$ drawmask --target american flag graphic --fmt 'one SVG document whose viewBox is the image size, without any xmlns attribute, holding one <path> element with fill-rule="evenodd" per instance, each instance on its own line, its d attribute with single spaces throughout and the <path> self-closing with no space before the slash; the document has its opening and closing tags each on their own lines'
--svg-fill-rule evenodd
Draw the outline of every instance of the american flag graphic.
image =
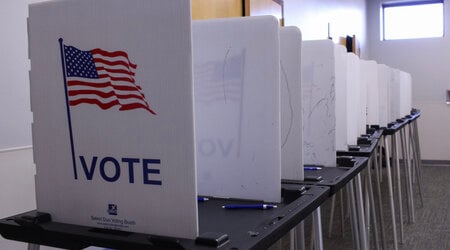
<svg viewBox="0 0 450 250">
<path fill-rule="evenodd" d="M 67 90 L 69 105 L 74 106 L 82 104 L 89 104 L 96 105 L 104 110 L 117 106 L 121 111 L 139 109 L 144 109 L 156 116 L 156 112 L 151 109 L 140 86 L 135 83 L 135 74 L 137 65 L 132 63 L 129 58 L 127 53 L 123 51 L 116 51 L 110 52 L 98 48 L 86 51 L 81 50 L 73 46 L 63 45 L 63 53 L 65 65 Z"/>
<path fill-rule="evenodd" d="M 231 54 L 231 49 L 230 49 L 224 53 L 224 59 L 220 61 L 209 61 L 194 65 L 194 76 L 196 101 L 208 104 L 219 102 L 235 102 L 239 103 L 242 101 L 244 78 L 245 54 L 245 49 L 235 54 Z"/>
</svg>

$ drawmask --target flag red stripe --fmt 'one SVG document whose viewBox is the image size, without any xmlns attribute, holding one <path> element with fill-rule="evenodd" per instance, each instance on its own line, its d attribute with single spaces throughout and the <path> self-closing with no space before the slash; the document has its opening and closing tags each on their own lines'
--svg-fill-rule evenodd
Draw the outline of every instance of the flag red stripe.
<svg viewBox="0 0 450 250">
<path fill-rule="evenodd" d="M 74 106 L 85 103 L 90 104 L 94 104 L 98 106 L 102 109 L 105 110 L 110 108 L 114 106 L 120 105 L 119 101 L 118 100 L 114 100 L 110 102 L 106 103 L 103 103 L 97 99 L 83 98 L 82 99 L 72 100 L 69 102 L 70 106 Z"/>
<path fill-rule="evenodd" d="M 121 106 L 119 110 L 123 111 L 123 110 L 144 109 L 155 115 L 156 115 L 156 112 L 155 112 L 146 105 L 144 105 L 140 103 L 133 103 L 121 105 L 118 100 L 114 100 L 110 102 L 106 103 L 103 103 L 97 99 L 83 98 L 82 99 L 72 100 L 69 102 L 70 106 L 76 106 L 82 104 L 93 104 L 99 106 L 101 109 L 106 110 L 112 107 L 117 106 Z"/>
<path fill-rule="evenodd" d="M 146 110 L 153 114 L 153 115 L 157 115 L 156 112 L 155 112 L 147 106 L 140 103 L 132 103 L 128 104 L 122 105 L 120 109 L 118 110 L 128 110 L 137 109 L 141 108 Z"/>
<path fill-rule="evenodd" d="M 114 91 L 104 92 L 96 90 L 69 90 L 69 96 L 86 95 L 93 94 L 91 95 L 96 95 L 103 98 L 109 98 L 113 96 L 115 96 L 120 99 L 129 99 L 133 98 L 138 99 L 145 101 L 145 97 L 144 95 L 130 94 L 124 95 L 120 94 L 116 94 Z"/>
<path fill-rule="evenodd" d="M 135 64 L 131 63 L 130 59 L 129 58 L 127 53 L 122 51 L 118 51 L 110 52 L 97 48 L 90 51 L 94 54 L 97 54 L 108 57 L 115 57 L 122 56 L 126 58 L 127 58 L 128 62 L 131 67 L 135 68 L 138 66 Z"/>
<path fill-rule="evenodd" d="M 129 91 L 141 91 L 141 87 L 136 85 L 132 86 L 128 86 L 114 85 L 109 81 L 105 82 L 97 83 L 86 82 L 74 80 L 70 80 L 68 81 L 68 85 L 69 87 L 76 86 L 85 86 L 98 88 L 102 88 L 111 87 L 116 90 Z"/>
</svg>

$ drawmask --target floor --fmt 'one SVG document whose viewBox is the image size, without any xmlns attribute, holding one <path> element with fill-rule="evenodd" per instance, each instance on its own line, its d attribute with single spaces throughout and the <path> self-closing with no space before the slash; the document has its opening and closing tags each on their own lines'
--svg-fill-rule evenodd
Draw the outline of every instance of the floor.
<svg viewBox="0 0 450 250">
<path fill-rule="evenodd" d="M 423 195 L 423 208 L 421 205 L 418 192 L 418 184 L 414 185 L 415 195 L 415 223 L 409 223 L 407 213 L 406 199 L 404 194 L 403 205 L 404 235 L 403 244 L 399 244 L 399 250 L 420 250 L 424 249 L 443 250 L 450 250 L 450 166 L 436 166 L 430 165 L 422 167 Z M 323 244 L 326 250 L 335 250 L 354 249 L 349 218 L 346 206 L 344 208 L 344 237 L 342 237 L 339 196 L 336 200 L 334 219 L 330 236 L 328 231 L 331 206 L 331 199 L 328 199 L 321 208 L 322 216 Z M 383 208 L 386 239 L 386 249 L 394 249 L 392 225 L 390 207 L 388 201 L 387 195 L 383 195 Z M 309 218 L 305 220 L 306 242 L 306 249 L 312 249 L 310 246 L 310 231 L 311 219 Z M 289 237 L 284 237 L 281 245 L 283 250 L 288 248 Z M 387 182 L 385 178 L 382 184 L 382 194 L 388 194 Z M 373 233 L 370 238 L 370 249 L 376 249 Z M 399 228 L 399 218 L 397 215 L 397 232 L 400 241 Z M 381 239 L 377 242 L 379 242 L 380 249 L 383 249 Z M 398 209 L 398 203 L 395 199 L 395 208 Z M 274 245 L 271 250 L 281 248 Z M 383 171 L 384 178 L 387 171 Z M 403 188 L 402 194 L 406 193 Z M 393 193 L 396 194 L 396 188 Z"/>
</svg>

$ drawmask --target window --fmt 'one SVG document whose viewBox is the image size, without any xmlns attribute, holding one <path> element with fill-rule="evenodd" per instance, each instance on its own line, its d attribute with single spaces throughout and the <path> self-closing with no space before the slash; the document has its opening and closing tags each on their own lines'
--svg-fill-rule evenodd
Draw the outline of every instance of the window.
<svg viewBox="0 0 450 250">
<path fill-rule="evenodd" d="M 443 37 L 444 31 L 444 11 L 443 4 L 444 0 L 423 0 L 421 1 L 408 1 L 388 2 L 382 4 L 382 39 L 384 40 L 405 39 L 439 37 Z"/>
</svg>

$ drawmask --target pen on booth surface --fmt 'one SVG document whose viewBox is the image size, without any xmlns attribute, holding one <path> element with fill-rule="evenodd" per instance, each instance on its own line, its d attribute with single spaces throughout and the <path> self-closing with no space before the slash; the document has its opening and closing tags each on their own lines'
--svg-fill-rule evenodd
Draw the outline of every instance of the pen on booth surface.
<svg viewBox="0 0 450 250">
<path fill-rule="evenodd" d="M 320 170 L 323 168 L 321 167 L 311 167 L 313 166 L 309 167 L 310 166 L 306 167 L 305 165 L 304 170 L 310 170 L 314 171 L 316 170 Z"/>
<path fill-rule="evenodd" d="M 209 200 L 209 198 L 205 197 L 197 197 L 197 201 L 200 202 L 204 202 Z"/>
<path fill-rule="evenodd" d="M 230 204 L 222 206 L 222 208 L 227 209 L 259 209 L 264 210 L 276 208 L 278 207 L 276 205 L 264 204 Z"/>
</svg>

